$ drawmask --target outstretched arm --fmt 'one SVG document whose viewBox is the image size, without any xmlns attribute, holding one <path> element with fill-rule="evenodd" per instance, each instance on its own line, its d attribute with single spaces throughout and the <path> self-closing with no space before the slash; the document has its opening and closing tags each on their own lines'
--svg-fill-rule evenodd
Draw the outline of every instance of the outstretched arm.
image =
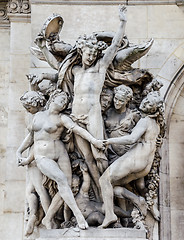
<svg viewBox="0 0 184 240">
<path fill-rule="evenodd" d="M 35 42 L 35 43 L 40 49 L 44 55 L 49 65 L 53 68 L 57 70 L 58 70 L 59 64 L 57 60 L 54 56 L 48 49 L 46 46 L 46 41 L 42 34 L 41 33 L 36 37 Z"/>
<path fill-rule="evenodd" d="M 111 144 L 123 144 L 121 145 L 133 144 L 137 142 L 142 136 L 146 131 L 147 129 L 147 119 L 145 118 L 141 118 L 137 124 L 133 129 L 131 134 L 129 135 L 124 136 L 115 138 L 110 138 L 106 140 L 104 140 L 104 142 L 106 145 Z"/>
<path fill-rule="evenodd" d="M 103 151 L 104 147 L 103 142 L 102 140 L 98 140 L 91 135 L 88 131 L 83 128 L 79 126 L 74 122 L 73 123 L 72 119 L 65 115 L 62 115 L 61 118 L 61 120 L 63 124 L 66 128 L 71 130 L 76 134 L 87 140 L 89 142 L 93 144 L 95 148 L 102 149 Z"/>
<path fill-rule="evenodd" d="M 119 12 L 120 24 L 119 28 L 114 37 L 112 41 L 112 44 L 108 47 L 102 61 L 103 65 L 104 63 L 105 68 L 108 68 L 109 64 L 112 62 L 114 57 L 118 50 L 121 45 L 121 43 L 123 39 L 125 31 L 126 19 L 125 12 L 126 14 L 126 7 L 124 6 L 120 6 L 119 8 Z"/>
</svg>

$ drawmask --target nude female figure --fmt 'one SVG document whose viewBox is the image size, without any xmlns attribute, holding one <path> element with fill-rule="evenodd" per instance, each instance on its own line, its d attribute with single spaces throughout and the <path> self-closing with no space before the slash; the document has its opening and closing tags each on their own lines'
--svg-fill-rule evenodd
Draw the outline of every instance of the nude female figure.
<svg viewBox="0 0 184 240">
<path fill-rule="evenodd" d="M 29 164 L 30 160 L 34 159 L 32 152 L 33 151 L 32 146 L 28 145 L 26 145 L 24 141 L 18 149 L 16 153 L 16 154 L 18 161 L 18 166 L 23 166 L 27 165 L 28 181 L 27 180 L 26 195 L 26 199 L 28 203 L 29 211 L 29 216 L 27 224 L 25 231 L 25 235 L 27 236 L 33 232 L 35 226 L 38 219 L 37 218 L 38 209 L 39 205 L 39 201 L 38 198 L 35 193 L 37 193 L 40 199 L 41 204 L 46 215 L 46 213 L 49 207 L 51 200 L 47 192 L 42 183 L 43 177 L 43 175 L 37 167 L 35 161 L 33 161 Z M 46 101 L 42 93 L 33 91 L 29 91 L 24 94 L 20 99 L 23 105 L 27 111 L 34 115 L 35 114 L 40 111 L 43 111 Z M 25 159 L 22 155 L 25 150 L 30 147 L 29 152 L 29 157 Z M 29 132 L 29 128 L 28 126 L 28 130 Z M 24 140 L 27 141 L 27 139 Z"/>
<path fill-rule="evenodd" d="M 66 94 L 60 90 L 56 90 L 51 96 L 48 102 L 48 109 L 44 111 L 36 113 L 33 119 L 32 128 L 25 144 L 30 145 L 34 143 L 33 153 L 37 166 L 42 173 L 49 178 L 53 180 L 57 183 L 58 189 L 60 196 L 65 202 L 73 212 L 78 224 L 81 229 L 86 229 L 88 225 L 85 220 L 75 201 L 70 187 L 66 177 L 65 172 L 71 171 L 71 167 L 69 158 L 66 150 L 63 143 L 60 139 L 61 134 L 65 127 L 69 129 L 75 133 L 88 140 L 98 148 L 102 148 L 102 143 L 89 134 L 86 130 L 80 127 L 75 123 L 67 116 L 65 114 L 61 113 L 65 108 L 68 102 Z M 61 161 L 64 163 L 59 167 L 57 162 Z"/>
<path fill-rule="evenodd" d="M 142 117 L 132 131 L 133 132 L 129 135 L 115 138 L 111 138 L 105 141 L 105 144 L 120 144 L 124 145 L 129 144 L 135 144 L 129 151 L 112 163 L 100 178 L 100 183 L 105 209 L 105 218 L 101 226 L 105 228 L 111 223 L 116 221 L 117 217 L 113 210 L 113 199 L 114 195 L 118 197 L 123 197 L 127 198 L 132 201 L 132 203 L 140 209 L 143 215 L 146 215 L 147 210 L 144 198 L 141 198 L 121 186 L 124 186 L 133 180 L 136 180 L 145 177 L 149 172 L 151 168 L 155 153 L 156 149 L 156 140 L 160 131 L 160 125 L 158 121 L 159 115 L 161 115 L 161 111 L 159 111 L 163 103 L 159 96 L 157 92 L 152 92 L 147 95 L 147 97 L 142 100 L 140 107 L 143 115 Z"/>
</svg>

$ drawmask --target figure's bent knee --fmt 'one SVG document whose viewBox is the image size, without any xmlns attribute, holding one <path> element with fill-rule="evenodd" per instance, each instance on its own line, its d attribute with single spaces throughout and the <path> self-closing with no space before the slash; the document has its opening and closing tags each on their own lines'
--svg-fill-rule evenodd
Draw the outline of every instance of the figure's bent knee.
<svg viewBox="0 0 184 240">
<path fill-rule="evenodd" d="M 123 194 L 123 192 L 124 188 L 120 186 L 115 186 L 113 192 L 114 190 L 114 194 L 117 196 L 122 196 Z"/>
<path fill-rule="evenodd" d="M 99 179 L 99 183 L 101 187 L 108 182 L 112 182 L 111 181 L 109 174 L 109 171 L 105 171 L 101 177 Z"/>
<path fill-rule="evenodd" d="M 66 176 L 62 175 L 60 176 L 56 176 L 58 177 L 54 180 L 57 182 L 58 186 L 63 187 L 61 188 L 67 187 L 68 189 L 69 185 L 69 184 L 67 180 Z"/>
</svg>

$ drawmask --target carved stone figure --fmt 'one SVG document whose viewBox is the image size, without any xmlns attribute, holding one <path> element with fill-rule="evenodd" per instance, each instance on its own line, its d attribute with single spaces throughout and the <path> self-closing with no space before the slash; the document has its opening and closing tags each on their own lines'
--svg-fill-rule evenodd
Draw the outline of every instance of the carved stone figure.
<svg viewBox="0 0 184 240">
<path fill-rule="evenodd" d="M 34 189 L 38 196 L 32 203 L 30 190 L 27 197 L 30 208 L 30 217 L 27 226 L 26 235 L 31 234 L 36 224 L 35 217 L 38 211 L 38 205 L 39 199 L 45 215 L 42 220 L 42 224 L 48 229 L 69 227 L 78 225 L 81 229 L 85 229 L 89 226 L 114 227 L 130 226 L 132 221 L 138 227 L 144 228 L 146 214 L 149 209 L 155 219 L 159 220 L 160 216 L 156 204 L 159 177 L 158 176 L 159 162 L 161 158 L 159 150 L 165 130 L 163 104 L 159 91 L 163 85 L 146 70 L 133 68 L 132 64 L 147 53 L 153 44 L 153 39 L 141 45 L 130 44 L 125 34 L 126 16 L 125 17 L 126 7 L 120 6 L 119 13 L 120 25 L 117 32 L 97 32 L 77 38 L 75 47 L 60 40 L 59 35 L 64 22 L 60 15 L 54 14 L 46 20 L 41 31 L 35 39 L 35 44 L 39 47 L 32 47 L 31 52 L 42 61 L 47 61 L 52 68 L 57 70 L 57 74 L 47 73 L 42 73 L 38 75 L 32 74 L 27 75 L 32 92 L 28 98 L 25 94 L 21 99 L 26 110 L 34 114 L 29 133 L 17 151 L 18 166 L 28 165 L 30 172 L 35 170 L 35 179 L 30 178 L 28 189 Z M 48 200 L 46 207 L 42 198 L 43 193 L 38 191 L 38 186 L 47 194 Z M 21 154 L 29 147 L 31 151 L 26 158 Z M 46 181 L 41 183 L 43 176 Z M 38 181 L 37 185 L 33 181 Z"/>
<path fill-rule="evenodd" d="M 114 92 L 115 94 L 113 100 L 114 104 L 114 108 L 111 108 L 107 111 L 105 120 L 105 124 L 108 137 L 118 137 L 126 135 L 131 133 L 131 131 L 136 124 L 140 118 L 140 115 L 137 109 L 132 110 L 128 108 L 127 107 L 128 104 L 133 96 L 133 92 L 131 88 L 127 86 L 123 85 L 114 88 Z M 112 144 L 112 148 L 114 151 L 118 156 L 122 156 L 126 151 L 128 147 L 129 146 L 124 146 L 116 144 Z"/>
<path fill-rule="evenodd" d="M 120 144 L 124 145 L 129 144 L 135 144 L 130 150 L 121 157 L 120 157 L 108 167 L 99 180 L 102 192 L 102 196 L 104 201 L 105 211 L 105 218 L 103 222 L 102 227 L 106 227 L 113 222 L 117 221 L 117 217 L 113 211 L 113 197 L 114 193 L 117 197 L 125 197 L 131 200 L 140 210 L 143 215 L 146 215 L 147 209 L 145 200 L 142 198 L 140 198 L 123 187 L 124 186 L 134 180 L 142 178 L 146 176 L 149 172 L 151 168 L 153 162 L 154 156 L 156 149 L 156 140 L 160 132 L 160 125 L 158 119 L 160 116 L 159 108 L 161 107 L 163 103 L 159 96 L 157 92 L 150 92 L 143 100 L 140 105 L 140 109 L 143 113 L 143 115 L 137 124 L 132 131 L 130 135 L 114 138 L 110 138 L 104 141 L 107 144 Z"/>
<path fill-rule="evenodd" d="M 44 175 L 55 181 L 56 181 L 60 195 L 61 197 L 72 210 L 76 218 L 80 228 L 84 229 L 87 228 L 87 224 L 85 221 L 83 216 L 77 206 L 70 188 L 69 185 L 71 182 L 71 169 L 69 160 L 68 155 L 64 146 L 60 140 L 60 136 L 65 126 L 66 127 L 77 134 L 87 139 L 98 148 L 102 148 L 101 144 L 85 130 L 72 121 L 70 118 L 65 115 L 60 113 L 63 109 L 64 110 L 67 104 L 67 95 L 58 90 L 56 90 L 51 97 L 48 103 L 48 110 L 43 111 L 36 114 L 33 119 L 32 129 L 23 144 L 31 146 L 34 142 L 34 156 L 37 166 Z M 21 164 L 28 163 L 28 160 L 21 159 Z M 34 160 L 31 158 L 30 162 Z"/>
<path fill-rule="evenodd" d="M 35 161 L 34 162 L 33 149 L 33 145 L 27 144 L 26 145 L 27 139 L 26 137 L 25 139 L 18 149 L 16 155 L 17 156 L 18 166 L 27 166 L 27 171 L 28 175 L 26 193 L 26 198 L 28 203 L 29 211 L 29 215 L 27 225 L 25 230 L 25 234 L 26 236 L 32 233 L 37 222 L 38 225 L 39 223 L 38 218 L 37 213 L 38 215 L 39 205 L 39 201 L 40 199 L 41 205 L 46 215 L 46 213 L 50 204 L 50 198 L 47 192 L 42 183 L 43 177 L 43 175 L 37 167 Z M 41 92 L 29 91 L 24 94 L 20 99 L 22 103 L 26 110 L 32 114 L 35 114 L 40 111 L 43 111 L 46 103 L 46 100 Z M 23 152 L 30 147 L 29 152 L 29 156 L 26 158 L 23 157 Z M 30 131 L 29 126 L 28 127 L 28 131 Z M 38 198 L 36 194 L 38 194 L 39 198 L 38 200 Z"/>
</svg>

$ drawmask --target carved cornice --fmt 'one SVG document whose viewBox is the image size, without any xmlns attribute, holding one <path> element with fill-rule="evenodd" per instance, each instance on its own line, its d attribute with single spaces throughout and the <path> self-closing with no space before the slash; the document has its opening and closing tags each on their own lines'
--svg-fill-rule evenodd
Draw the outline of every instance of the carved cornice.
<svg viewBox="0 0 184 240">
<path fill-rule="evenodd" d="M 5 1 L 1 1 L 0 4 L 0 27 L 4 27 L 3 28 L 9 27 L 9 20 L 8 18 L 6 4 L 8 3 Z"/>
<path fill-rule="evenodd" d="M 31 9 L 30 5 L 29 0 L 9 0 L 9 1 L 7 5 L 7 12 L 11 14 L 27 14 L 31 13 Z"/>
<path fill-rule="evenodd" d="M 59 5 L 115 5 L 119 4 L 132 5 L 176 5 L 181 6 L 179 5 L 184 5 L 184 0 L 31 0 L 29 1 L 33 4 L 44 5 L 42 4 Z"/>
</svg>

